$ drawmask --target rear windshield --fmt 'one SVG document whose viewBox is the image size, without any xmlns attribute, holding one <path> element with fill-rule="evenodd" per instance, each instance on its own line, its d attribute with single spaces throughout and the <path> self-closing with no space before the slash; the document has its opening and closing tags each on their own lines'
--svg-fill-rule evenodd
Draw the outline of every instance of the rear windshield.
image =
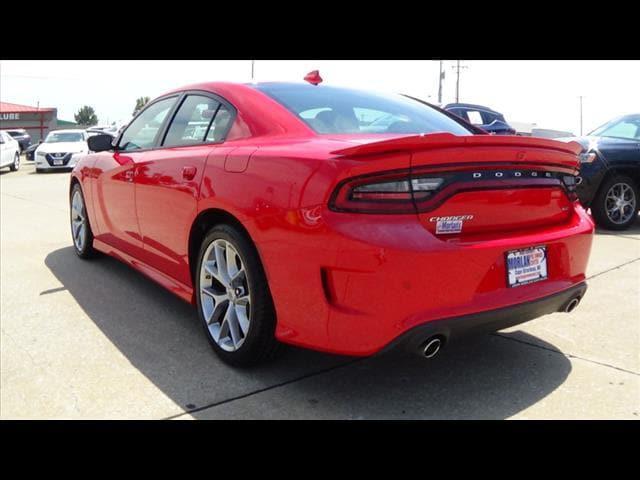
<svg viewBox="0 0 640 480">
<path fill-rule="evenodd" d="M 23 136 L 26 135 L 26 131 L 8 131 L 7 133 L 13 137 Z"/>
<path fill-rule="evenodd" d="M 429 106 L 409 98 L 399 95 L 376 93 L 336 87 L 301 84 L 261 84 L 254 86 L 287 108 L 319 134 L 414 134 L 438 132 L 447 132 L 459 135 L 469 135 L 474 134 L 458 122 Z"/>
<path fill-rule="evenodd" d="M 57 133 L 51 132 L 46 138 L 45 143 L 49 143 L 72 142 L 79 142 L 83 141 L 83 137 L 82 133 L 75 133 L 71 132 L 65 133 Z"/>
</svg>

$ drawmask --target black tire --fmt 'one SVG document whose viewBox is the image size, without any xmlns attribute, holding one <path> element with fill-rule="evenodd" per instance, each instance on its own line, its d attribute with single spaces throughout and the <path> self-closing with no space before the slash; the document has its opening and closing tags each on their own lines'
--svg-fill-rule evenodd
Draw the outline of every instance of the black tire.
<svg viewBox="0 0 640 480">
<path fill-rule="evenodd" d="M 636 222 L 640 199 L 638 187 L 632 178 L 624 175 L 616 175 L 614 174 L 603 182 L 598 191 L 591 205 L 592 214 L 598 226 L 611 230 L 625 230 Z M 617 222 L 611 219 L 607 212 L 607 196 L 612 187 L 618 184 L 622 184 L 629 187 L 635 203 L 634 211 L 628 220 L 621 222 Z"/>
<path fill-rule="evenodd" d="M 10 170 L 14 172 L 18 170 L 20 166 L 20 156 L 17 152 L 14 157 L 14 161 L 10 166 Z"/>
<path fill-rule="evenodd" d="M 75 183 L 71 191 L 70 198 L 70 222 L 72 241 L 74 248 L 74 250 L 79 257 L 83 259 L 87 259 L 94 258 L 98 252 L 93 247 L 93 240 L 94 238 L 87 213 L 85 200 L 79 183 Z M 86 222 L 85 226 L 86 232 L 86 236 L 81 249 L 77 245 L 75 240 L 72 221 L 73 217 L 72 204 L 74 196 L 78 191 L 82 199 L 82 214 Z"/>
<path fill-rule="evenodd" d="M 35 171 L 37 173 L 43 173 L 44 171 L 44 169 L 38 168 L 36 168 Z"/>
<path fill-rule="evenodd" d="M 268 362 L 277 357 L 283 350 L 283 346 L 275 338 L 276 314 L 266 277 L 256 249 L 245 233 L 233 226 L 225 224 L 220 224 L 210 229 L 201 245 L 195 271 L 195 287 L 198 315 L 207 337 L 215 353 L 226 363 L 234 366 L 245 367 Z M 242 344 L 234 351 L 228 351 L 224 349 L 217 343 L 209 330 L 203 311 L 201 297 L 201 279 L 200 270 L 206 250 L 214 241 L 219 239 L 230 242 L 241 258 L 246 274 L 246 279 L 249 290 L 251 308 L 249 316 L 249 327 Z"/>
</svg>

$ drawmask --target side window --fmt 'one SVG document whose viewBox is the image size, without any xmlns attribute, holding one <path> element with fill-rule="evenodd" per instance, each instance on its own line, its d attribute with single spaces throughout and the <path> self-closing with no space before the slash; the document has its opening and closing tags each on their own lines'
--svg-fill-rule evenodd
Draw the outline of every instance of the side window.
<svg viewBox="0 0 640 480">
<path fill-rule="evenodd" d="M 4 134 L 5 133 L 0 132 L 0 144 L 4 144 L 5 143 Z"/>
<path fill-rule="evenodd" d="M 482 116 L 480 111 L 474 110 L 467 110 L 466 115 L 467 113 L 468 120 L 471 124 L 476 125 L 483 125 L 483 121 Z"/>
<path fill-rule="evenodd" d="M 209 97 L 198 95 L 188 95 L 183 102 L 173 119 L 163 142 L 163 146 L 175 146 L 186 145 L 203 142 L 208 137 L 207 133 L 218 115 L 220 103 Z"/>
<path fill-rule="evenodd" d="M 206 142 L 222 142 L 225 138 L 231 126 L 232 114 L 227 107 L 221 104 L 206 135 Z"/>
<path fill-rule="evenodd" d="M 495 120 L 499 120 L 499 116 L 500 115 L 491 113 L 484 111 L 481 112 L 481 113 L 484 125 L 488 125 L 495 121 Z"/>
<path fill-rule="evenodd" d="M 464 120 L 468 122 L 469 120 L 464 110 L 460 109 L 451 109 L 450 112 Z"/>
<path fill-rule="evenodd" d="M 171 97 L 156 102 L 151 105 L 142 112 L 125 130 L 120 140 L 118 149 L 126 151 L 148 148 L 152 147 L 160 129 L 165 119 L 176 101 L 177 97 Z"/>
</svg>

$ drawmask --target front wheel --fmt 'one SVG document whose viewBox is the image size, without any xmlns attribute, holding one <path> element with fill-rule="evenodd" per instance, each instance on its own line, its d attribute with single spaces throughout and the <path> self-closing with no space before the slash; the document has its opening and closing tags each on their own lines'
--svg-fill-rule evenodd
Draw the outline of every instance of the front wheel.
<svg viewBox="0 0 640 480">
<path fill-rule="evenodd" d="M 216 354 L 227 363 L 239 366 L 247 366 L 265 362 L 276 357 L 281 350 L 281 345 L 275 339 L 276 316 L 266 277 L 256 250 L 243 232 L 231 225 L 219 225 L 212 228 L 203 240 L 200 250 L 195 276 L 197 307 L 198 313 L 208 338 Z"/>
<path fill-rule="evenodd" d="M 19 169 L 20 165 L 20 156 L 17 152 L 14 157 L 14 161 L 13 162 L 10 166 L 10 170 L 12 171 L 16 171 Z"/>
<path fill-rule="evenodd" d="M 635 222 L 638 211 L 638 188 L 632 178 L 625 176 L 613 176 L 604 182 L 597 194 L 592 205 L 592 212 L 597 224 L 604 228 L 612 230 L 623 230 L 628 228 Z"/>
<path fill-rule="evenodd" d="M 95 256 L 96 252 L 93 247 L 93 236 L 86 209 L 84 198 L 80 184 L 76 183 L 73 187 L 70 198 L 70 220 L 72 237 L 74 245 L 74 249 L 76 253 L 80 258 L 87 259 Z"/>
</svg>

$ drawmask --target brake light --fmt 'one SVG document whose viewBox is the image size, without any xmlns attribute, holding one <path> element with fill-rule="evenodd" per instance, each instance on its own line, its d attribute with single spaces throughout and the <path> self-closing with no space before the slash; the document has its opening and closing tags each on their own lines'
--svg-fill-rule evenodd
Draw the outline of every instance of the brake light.
<svg viewBox="0 0 640 480">
<path fill-rule="evenodd" d="M 567 193 L 568 198 L 572 201 L 579 200 L 576 192 L 576 186 L 579 182 L 577 180 L 578 177 L 574 175 L 566 175 L 562 177 L 563 184 L 565 185 L 565 190 Z"/>
<path fill-rule="evenodd" d="M 367 213 L 416 213 L 415 202 L 425 200 L 444 183 L 444 179 L 437 177 L 421 177 L 411 178 L 408 173 L 378 175 L 361 178 L 351 179 L 344 182 L 337 188 L 330 202 L 330 209 L 338 211 L 345 211 Z"/>
</svg>

